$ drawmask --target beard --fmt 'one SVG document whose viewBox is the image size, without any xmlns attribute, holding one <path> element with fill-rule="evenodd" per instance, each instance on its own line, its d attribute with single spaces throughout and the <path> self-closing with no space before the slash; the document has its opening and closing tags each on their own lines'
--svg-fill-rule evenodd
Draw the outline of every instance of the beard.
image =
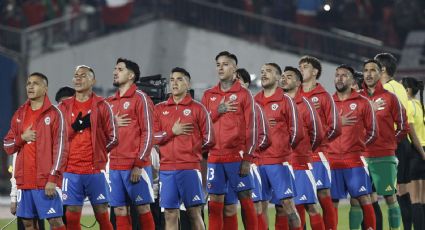
<svg viewBox="0 0 425 230">
<path fill-rule="evenodd" d="M 115 87 L 119 87 L 120 85 L 120 83 L 118 82 L 113 82 L 113 86 Z"/>
<path fill-rule="evenodd" d="M 341 93 L 341 92 L 345 92 L 349 87 L 346 85 L 341 86 L 343 87 L 337 87 L 339 86 L 335 85 L 336 90 Z"/>
</svg>

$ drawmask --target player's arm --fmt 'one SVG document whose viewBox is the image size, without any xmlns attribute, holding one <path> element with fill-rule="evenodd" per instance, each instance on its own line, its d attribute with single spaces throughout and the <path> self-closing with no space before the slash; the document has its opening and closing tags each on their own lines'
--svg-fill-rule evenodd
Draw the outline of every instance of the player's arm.
<svg viewBox="0 0 425 230">
<path fill-rule="evenodd" d="M 242 111 L 244 112 L 245 126 L 246 127 L 245 131 L 245 135 L 246 141 L 245 139 L 246 147 L 243 157 L 244 160 L 251 161 L 253 156 L 254 151 L 256 148 L 257 137 L 258 135 L 256 134 L 257 130 L 257 125 L 255 111 L 255 103 L 253 97 L 249 91 L 247 91 L 246 96 L 244 103 L 242 103 Z"/>
<path fill-rule="evenodd" d="M 259 106 L 256 102 L 255 104 L 256 112 L 258 128 L 258 135 L 257 150 L 261 150 L 259 151 L 266 149 L 271 143 L 271 141 L 269 137 L 269 132 L 268 121 L 266 120 L 264 112 L 260 105 Z"/>
<path fill-rule="evenodd" d="M 52 146 L 53 162 L 48 180 L 50 182 L 57 184 L 59 179 L 59 177 L 65 168 L 68 156 L 68 150 L 69 142 L 67 136 L 67 128 L 65 120 L 62 112 L 55 105 L 54 107 L 56 114 L 55 118 L 52 123 Z"/>
<path fill-rule="evenodd" d="M 309 120 L 308 126 L 310 141 L 310 143 L 312 147 L 312 151 L 313 151 L 318 147 L 319 147 L 324 137 L 324 133 L 322 124 L 317 112 L 314 107 L 314 105 L 305 98 L 303 98 L 303 100 L 309 112 L 309 117 L 308 122 Z"/>
<path fill-rule="evenodd" d="M 138 94 L 141 98 L 138 105 L 136 116 L 137 114 L 138 123 L 140 126 L 141 131 L 140 142 L 140 150 L 136 159 L 134 165 L 139 167 L 143 166 L 145 161 L 149 158 L 151 152 L 153 141 L 153 117 L 153 104 L 151 100 L 144 94 Z"/>
<path fill-rule="evenodd" d="M 290 137 L 290 144 L 292 148 L 295 148 L 299 142 L 303 139 L 304 135 L 303 126 L 303 122 L 302 117 L 298 115 L 298 111 L 296 105 L 293 100 L 293 99 L 286 95 L 285 96 L 286 101 L 285 106 L 286 116 L 286 121 L 288 122 L 287 126 L 289 127 Z"/>
<path fill-rule="evenodd" d="M 107 152 L 110 152 L 118 143 L 118 127 L 116 124 L 112 109 L 109 103 L 105 101 L 101 104 L 101 111 L 99 111 L 103 120 L 105 136 L 107 137 L 106 143 L 106 148 Z"/>
<path fill-rule="evenodd" d="M 214 136 L 213 126 L 210 115 L 209 114 L 205 107 L 205 106 L 200 103 L 199 102 L 200 107 L 201 107 L 199 115 L 199 121 L 198 119 L 200 130 L 201 128 L 202 142 L 202 151 L 206 151 L 213 146 L 214 146 L 215 142 Z"/>
<path fill-rule="evenodd" d="M 325 134 L 328 140 L 331 141 L 340 135 L 342 131 L 341 122 L 341 118 L 339 117 L 335 103 L 331 95 L 327 94 L 328 98 L 328 100 L 323 100 L 323 106 L 325 117 L 326 115 L 325 121 L 321 121 L 326 123 L 328 128 L 325 130 L 326 134 Z"/>
<path fill-rule="evenodd" d="M 8 132 L 3 141 L 3 146 L 6 153 L 10 155 L 15 153 L 19 151 L 25 143 L 21 136 L 21 133 L 18 133 L 17 117 L 18 115 L 19 114 L 15 113 L 11 120 L 11 126 Z"/>
<path fill-rule="evenodd" d="M 376 115 L 374 111 L 372 103 L 368 99 L 363 97 L 363 98 L 366 102 L 363 118 L 363 122 L 365 125 L 366 132 L 364 144 L 367 145 L 371 144 L 376 140 L 378 133 L 378 125 L 376 119 Z"/>
<path fill-rule="evenodd" d="M 154 119 L 154 129 L 153 144 L 158 145 L 164 145 L 174 137 L 174 134 L 171 127 L 167 129 L 165 129 L 162 123 L 164 122 L 161 119 L 162 108 L 161 104 L 157 104 L 155 107 L 153 121 Z"/>
<path fill-rule="evenodd" d="M 406 111 L 399 100 L 398 99 L 394 94 L 391 94 L 391 109 L 390 111 L 394 120 L 396 124 L 395 136 L 396 136 L 398 142 L 405 138 L 406 136 L 409 132 L 410 128 L 407 119 L 406 115 Z"/>
</svg>

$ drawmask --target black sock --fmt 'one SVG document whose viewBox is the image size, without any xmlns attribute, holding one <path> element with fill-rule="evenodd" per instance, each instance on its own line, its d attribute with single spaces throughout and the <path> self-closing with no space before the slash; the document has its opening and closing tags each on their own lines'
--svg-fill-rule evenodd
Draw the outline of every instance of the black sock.
<svg viewBox="0 0 425 230">
<path fill-rule="evenodd" d="M 423 204 L 417 203 L 413 204 L 412 205 L 412 220 L 414 228 L 415 229 L 425 229 L 425 225 L 424 212 L 422 205 Z"/>
<path fill-rule="evenodd" d="M 376 230 L 383 230 L 383 222 L 382 218 L 383 220 L 381 209 L 378 202 L 377 201 L 373 203 L 372 203 L 374 210 L 376 218 Z"/>
<path fill-rule="evenodd" d="M 402 219 L 403 225 L 405 230 L 411 230 L 412 228 L 412 210 L 411 205 L 410 196 L 408 193 L 401 196 L 397 196 L 397 198 L 400 208 Z"/>
</svg>

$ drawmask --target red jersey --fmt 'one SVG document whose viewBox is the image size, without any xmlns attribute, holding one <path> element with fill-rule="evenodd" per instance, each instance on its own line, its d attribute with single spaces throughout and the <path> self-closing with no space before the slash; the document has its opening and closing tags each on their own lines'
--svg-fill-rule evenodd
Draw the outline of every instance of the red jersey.
<svg viewBox="0 0 425 230">
<path fill-rule="evenodd" d="M 56 106 L 52 105 L 47 96 L 45 96 L 43 105 L 37 119 L 33 122 L 32 129 L 36 131 L 35 154 L 35 160 L 31 163 L 27 161 L 24 146 L 31 144 L 26 142 L 20 137 L 26 128 L 24 124 L 27 112 L 31 104 L 29 100 L 16 111 L 11 120 L 11 127 L 4 139 L 4 149 L 7 154 L 17 153 L 15 168 L 15 176 L 17 185 L 19 189 L 24 188 L 33 188 L 34 183 L 33 176 L 35 177 L 35 184 L 37 189 L 44 189 L 46 182 L 52 182 L 61 187 L 62 175 L 66 162 L 68 151 L 68 146 L 66 128 L 64 118 L 61 112 Z M 36 170 L 31 172 L 27 171 L 28 169 Z M 28 177 L 29 173 L 32 173 L 32 177 Z"/>
<path fill-rule="evenodd" d="M 210 117 L 205 107 L 199 102 L 193 99 L 188 93 L 183 100 L 176 104 L 171 95 L 168 100 L 158 104 L 155 106 L 154 119 L 155 129 L 154 142 L 159 145 L 160 151 L 160 170 L 172 170 L 201 169 L 202 151 L 208 151 L 214 144 L 214 138 L 213 125 Z M 181 135 L 175 136 L 172 130 L 173 125 L 179 118 L 181 123 L 191 123 L 194 127 L 193 131 L 191 135 Z"/>
<path fill-rule="evenodd" d="M 221 91 L 220 84 L 206 91 L 203 96 L 202 102 L 210 113 L 214 128 L 216 144 L 211 149 L 208 158 L 208 162 L 216 163 L 231 162 L 238 162 L 243 159 L 248 160 L 252 159 L 255 148 L 256 150 L 257 135 L 257 126 L 254 101 L 250 91 L 242 87 L 237 80 L 227 92 Z M 229 101 L 229 100 L 237 102 L 237 111 L 233 112 L 227 112 L 223 114 L 218 113 L 218 108 L 222 100 Z"/>
<path fill-rule="evenodd" d="M 284 93 L 283 89 L 277 88 L 274 94 L 269 97 L 265 97 L 263 91 L 259 92 L 255 97 L 256 102 L 263 108 L 267 120 L 272 120 L 276 121 L 276 125 L 269 127 L 269 136 L 271 140 L 271 145 L 267 148 L 259 153 L 258 165 L 273 164 L 277 164 L 289 161 L 289 158 L 292 150 L 291 147 L 294 148 L 304 136 L 303 129 L 303 124 L 298 114 L 295 103 L 293 101 L 289 96 Z"/>
<path fill-rule="evenodd" d="M 131 169 L 136 166 L 140 167 L 149 166 L 151 165 L 150 154 L 152 148 L 153 138 L 153 102 L 145 93 L 137 89 L 137 87 L 134 83 L 121 97 L 118 90 L 114 96 L 107 99 L 111 104 L 114 114 L 127 114 L 126 118 L 131 118 L 131 123 L 127 126 L 118 128 L 119 136 L 126 138 L 121 138 L 119 145 L 110 152 L 110 168 L 114 170 L 126 170 Z"/>
<path fill-rule="evenodd" d="M 369 100 L 374 101 L 382 100 L 386 103 L 383 108 L 376 111 L 376 120 L 379 128 L 378 133 L 378 137 L 374 144 L 366 146 L 364 157 L 373 157 L 394 156 L 398 141 L 399 141 L 405 138 L 410 129 L 407 121 L 405 108 L 401 104 L 396 95 L 384 89 L 380 81 L 378 81 L 373 94 L 369 94 L 365 89 L 362 93 L 362 95 L 367 97 Z M 364 89 L 368 88 L 364 83 Z M 394 130 L 394 124 L 396 124 L 396 130 Z"/>
<path fill-rule="evenodd" d="M 309 98 L 303 97 L 298 91 L 294 99 L 297 107 L 298 112 L 298 116 L 302 118 L 303 124 L 304 137 L 300 141 L 298 145 L 294 148 L 291 157 L 291 163 L 294 169 L 303 170 L 308 170 L 308 165 L 311 161 L 311 157 L 312 153 L 320 144 L 324 136 L 323 128 L 319 117 L 315 109 L 313 104 L 307 99 Z"/>
<path fill-rule="evenodd" d="M 325 133 L 325 137 L 322 141 L 321 146 L 314 153 L 312 157 L 312 161 L 321 161 L 318 152 L 325 152 L 326 154 L 328 143 L 337 137 L 341 134 L 341 119 L 338 114 L 335 105 L 335 103 L 331 95 L 322 87 L 320 83 L 317 83 L 316 87 L 312 91 L 308 92 L 304 92 L 302 87 L 300 88 L 302 95 L 308 98 L 314 105 L 322 123 L 323 129 Z"/>
<path fill-rule="evenodd" d="M 361 95 L 354 90 L 352 90 L 350 97 L 344 100 L 340 100 L 336 93 L 333 96 L 338 112 L 342 114 L 346 114 L 352 112 L 350 116 L 356 117 L 357 122 L 353 125 L 348 125 L 342 126 L 342 134 L 330 143 L 328 149 L 328 159 L 330 162 L 331 169 L 338 169 L 358 167 L 363 166 L 363 163 L 360 157 L 364 152 L 366 147 L 371 144 L 376 140 L 379 131 L 374 111 L 371 103 L 365 96 Z"/>
<path fill-rule="evenodd" d="M 111 151 L 118 143 L 117 129 L 110 105 L 102 98 L 93 93 L 92 96 L 92 101 L 90 111 L 90 120 L 91 126 L 90 130 L 91 134 L 92 153 L 93 168 L 85 168 L 88 170 L 92 170 L 93 173 L 98 172 L 101 170 L 105 169 L 107 159 L 107 152 Z M 59 105 L 60 109 L 63 111 L 64 117 L 69 126 L 75 121 L 75 117 L 72 116 L 75 100 L 75 96 L 63 100 Z M 69 142 L 72 142 L 76 135 L 76 132 L 70 127 L 68 127 Z M 78 165 L 71 165 L 68 163 L 66 171 L 82 167 Z"/>
</svg>

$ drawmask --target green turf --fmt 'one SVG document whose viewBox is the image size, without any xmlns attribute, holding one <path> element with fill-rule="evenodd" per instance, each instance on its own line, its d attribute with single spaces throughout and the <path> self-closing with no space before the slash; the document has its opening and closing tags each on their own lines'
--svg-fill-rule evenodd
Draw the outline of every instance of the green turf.
<svg viewBox="0 0 425 230">
<path fill-rule="evenodd" d="M 339 219 L 338 225 L 338 229 L 348 229 L 348 217 L 349 205 L 340 205 L 338 212 Z M 383 220 L 384 224 L 383 229 L 389 229 L 388 227 L 387 214 L 387 209 L 386 205 L 382 204 L 381 205 L 383 216 Z M 269 213 L 269 223 L 270 229 L 274 229 L 274 227 L 275 219 L 274 221 L 275 212 L 273 208 L 269 208 L 268 215 Z M 91 226 L 94 221 L 94 216 L 83 216 L 81 222 L 83 224 L 87 226 Z M 1 216 L 0 218 L 0 229 L 10 221 L 12 219 L 1 219 Z M 17 229 L 16 226 L 16 222 L 4 229 L 7 230 L 13 230 Z M 242 225 L 241 218 L 238 218 L 239 225 L 239 229 L 243 229 Z M 92 229 L 99 229 L 99 227 L 97 223 Z M 308 222 L 308 217 L 306 217 L 307 219 L 307 224 L 308 228 L 306 229 L 310 229 Z M 46 229 L 50 229 L 48 225 L 46 221 Z M 207 217 L 206 219 L 206 225 L 208 222 Z M 87 229 L 83 227 L 82 227 L 82 229 Z"/>
</svg>

